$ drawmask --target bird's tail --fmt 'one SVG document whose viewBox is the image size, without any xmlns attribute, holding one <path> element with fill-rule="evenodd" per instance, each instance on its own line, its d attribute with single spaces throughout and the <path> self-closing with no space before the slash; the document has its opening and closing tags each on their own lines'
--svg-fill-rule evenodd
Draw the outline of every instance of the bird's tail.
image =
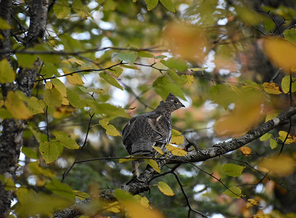
<svg viewBox="0 0 296 218">
<path fill-rule="evenodd" d="M 156 143 L 150 142 L 146 142 L 148 141 L 142 142 L 140 141 L 139 143 L 139 141 L 135 143 L 131 146 L 132 148 L 131 155 L 152 155 L 154 151 L 155 150 L 151 147 Z"/>
</svg>

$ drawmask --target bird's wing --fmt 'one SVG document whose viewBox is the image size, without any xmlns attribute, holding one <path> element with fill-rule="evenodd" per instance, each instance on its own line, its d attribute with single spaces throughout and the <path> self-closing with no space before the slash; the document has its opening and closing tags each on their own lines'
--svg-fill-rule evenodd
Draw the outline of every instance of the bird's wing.
<svg viewBox="0 0 296 218">
<path fill-rule="evenodd" d="M 144 154 L 153 152 L 152 146 L 156 144 L 156 143 L 165 144 L 169 143 L 171 135 L 171 129 L 170 122 L 165 119 L 163 115 L 154 113 L 145 113 L 147 114 L 140 115 L 133 118 L 128 123 L 123 130 L 123 142 L 129 154 Z"/>
</svg>

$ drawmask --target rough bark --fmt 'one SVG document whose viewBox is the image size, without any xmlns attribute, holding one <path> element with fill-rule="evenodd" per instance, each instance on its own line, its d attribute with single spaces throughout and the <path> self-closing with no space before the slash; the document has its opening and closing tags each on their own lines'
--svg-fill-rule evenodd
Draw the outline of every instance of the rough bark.
<svg viewBox="0 0 296 218">
<path fill-rule="evenodd" d="M 27 125 L 27 121 L 23 120 L 7 119 L 2 122 L 3 129 L 2 134 L 0 137 L 0 174 L 4 175 L 5 177 L 14 179 L 20 152 L 23 142 L 22 138 L 23 136 L 23 131 Z M 32 46 L 39 41 L 43 37 L 46 26 L 48 0 L 33 0 L 31 4 L 31 10 L 30 25 L 26 40 L 26 46 Z M 19 69 L 16 80 L 16 84 L 6 84 L 2 85 L 2 92 L 4 97 L 11 90 L 20 90 L 28 96 L 31 96 L 32 91 L 38 70 L 42 62 L 38 60 L 35 63 L 35 68 L 31 69 Z M 0 182 L 0 217 L 8 217 L 12 197 L 12 191 L 6 191 L 2 182 Z M 6 1 L 1 1 L 0 6 L 1 17 L 10 23 L 12 10 L 12 0 L 4 0 Z M 6 31 L 6 30 L 1 33 L 4 34 L 4 40 L 0 43 L 1 49 L 9 50 L 11 49 L 10 40 L 10 30 Z M 9 53 L 3 57 L 6 57 L 9 61 Z"/>
</svg>

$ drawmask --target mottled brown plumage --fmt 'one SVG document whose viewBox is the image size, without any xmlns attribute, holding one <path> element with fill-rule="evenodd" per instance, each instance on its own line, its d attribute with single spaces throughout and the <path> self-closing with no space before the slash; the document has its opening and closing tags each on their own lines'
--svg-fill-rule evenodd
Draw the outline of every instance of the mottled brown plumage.
<svg viewBox="0 0 296 218">
<path fill-rule="evenodd" d="M 126 149 L 130 155 L 141 155 L 152 156 L 153 153 L 155 153 L 152 146 L 157 146 L 162 147 L 170 142 L 171 138 L 172 123 L 171 118 L 171 113 L 176 110 L 185 106 L 173 95 L 170 93 L 165 102 L 161 101 L 158 107 L 153 111 L 136 116 L 131 119 L 128 124 L 124 127 L 123 132 L 123 144 L 125 145 Z M 133 173 L 138 174 L 137 169 L 133 169 Z M 134 161 L 133 168 L 137 168 Z"/>
</svg>

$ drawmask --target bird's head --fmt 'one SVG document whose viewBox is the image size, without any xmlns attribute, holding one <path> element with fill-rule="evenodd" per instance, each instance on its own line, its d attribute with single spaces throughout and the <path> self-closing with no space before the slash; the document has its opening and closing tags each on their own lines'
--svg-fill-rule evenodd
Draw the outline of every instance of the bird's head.
<svg viewBox="0 0 296 218">
<path fill-rule="evenodd" d="M 184 107 L 185 107 L 180 101 L 179 99 L 172 94 L 170 93 L 167 98 L 165 103 L 169 106 L 170 111 L 172 112 L 179 109 L 179 108 Z"/>
</svg>

